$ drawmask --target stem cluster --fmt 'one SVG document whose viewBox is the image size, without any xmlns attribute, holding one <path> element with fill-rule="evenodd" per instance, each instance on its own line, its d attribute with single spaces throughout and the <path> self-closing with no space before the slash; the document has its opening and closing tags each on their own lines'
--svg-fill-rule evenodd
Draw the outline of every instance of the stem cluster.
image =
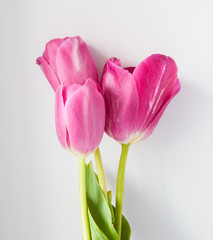
<svg viewBox="0 0 213 240">
<path fill-rule="evenodd" d="M 118 170 L 117 178 L 116 195 L 115 219 L 115 228 L 119 236 L 120 239 L 121 237 L 122 218 L 123 198 L 124 187 L 125 169 L 126 163 L 129 147 L 129 145 L 122 144 L 122 148 L 119 165 Z M 88 216 L 87 202 L 86 195 L 86 190 L 85 167 L 85 158 L 80 157 L 79 160 L 79 178 L 80 200 L 80 204 L 82 224 L 83 240 L 89 240 L 91 239 L 90 232 Z M 94 153 L 98 177 L 99 184 L 102 190 L 106 200 L 108 202 L 107 190 L 104 172 L 103 165 L 101 157 L 99 148 L 98 147 Z"/>
</svg>

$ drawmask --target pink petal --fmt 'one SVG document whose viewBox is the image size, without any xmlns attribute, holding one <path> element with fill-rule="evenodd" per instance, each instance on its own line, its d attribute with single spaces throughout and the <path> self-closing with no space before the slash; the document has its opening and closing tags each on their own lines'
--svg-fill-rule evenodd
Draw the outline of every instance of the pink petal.
<svg viewBox="0 0 213 240">
<path fill-rule="evenodd" d="M 63 84 L 57 89 L 56 93 L 55 116 L 56 130 L 58 138 L 62 146 L 66 148 L 70 148 L 71 147 L 70 144 L 69 136 L 67 130 L 65 119 L 65 105 L 68 99 L 72 97 L 72 95 L 83 85 L 77 84 L 73 84 L 65 83 L 67 84 Z"/>
<path fill-rule="evenodd" d="M 36 62 L 40 66 L 42 71 L 45 75 L 47 79 L 51 85 L 54 90 L 55 92 L 56 90 L 60 84 L 60 83 L 57 77 L 53 71 L 50 66 L 43 57 L 39 57 Z"/>
<path fill-rule="evenodd" d="M 103 93 L 102 90 L 97 82 L 90 78 L 88 79 L 87 79 L 84 85 L 90 87 L 97 89 L 99 92 L 99 94 L 100 92 L 103 97 Z"/>
<path fill-rule="evenodd" d="M 118 59 L 114 57 L 113 57 L 109 59 L 108 60 L 105 65 L 103 69 L 103 74 L 105 72 L 108 65 L 108 62 L 110 62 L 120 67 L 121 67 L 121 63 L 120 59 Z"/>
<path fill-rule="evenodd" d="M 108 60 L 104 70 L 103 75 L 101 82 L 101 86 L 103 91 L 106 107 L 106 125 L 105 129 L 106 133 L 121 143 L 128 143 L 134 131 L 135 125 L 138 115 L 139 105 L 139 101 L 136 83 L 135 80 L 128 70 L 125 70 Z"/>
<path fill-rule="evenodd" d="M 135 68 L 136 67 L 127 67 L 123 69 L 127 70 L 132 74 L 134 72 Z"/>
<path fill-rule="evenodd" d="M 57 74 L 61 82 L 66 82 L 83 84 L 88 78 L 91 78 L 97 82 L 98 82 L 98 75 L 96 66 L 92 56 L 89 51 L 88 47 L 84 41 L 79 37 L 76 37 L 72 38 L 67 38 L 60 46 L 57 52 L 56 57 Z"/>
<path fill-rule="evenodd" d="M 63 87 L 62 85 L 57 89 L 56 93 L 55 104 L 55 122 L 57 135 L 59 140 L 61 144 L 64 148 L 67 148 L 69 143 L 67 141 L 67 133 L 65 119 L 64 120 L 65 114 L 64 115 L 65 109 L 64 111 L 65 106 L 63 96 L 64 85 Z"/>
<path fill-rule="evenodd" d="M 173 59 L 160 54 L 156 54 L 149 57 L 136 67 L 133 73 L 133 75 L 136 81 L 139 95 L 139 117 L 136 126 L 136 131 L 140 131 L 142 133 L 146 131 L 145 136 L 148 136 L 153 130 L 160 118 L 169 102 L 177 93 L 180 89 L 180 85 L 177 76 L 177 67 Z"/>
<path fill-rule="evenodd" d="M 121 67 L 121 63 L 120 59 L 118 59 L 114 57 L 111 58 L 107 61 L 109 61 L 114 64 L 120 67 Z"/>
<path fill-rule="evenodd" d="M 64 104 L 65 105 L 67 100 L 73 95 L 78 88 L 82 87 L 82 85 L 80 84 L 71 84 L 68 82 L 61 84 L 63 85 L 63 89 L 62 93 Z"/>
<path fill-rule="evenodd" d="M 53 71 L 56 75 L 57 77 L 56 64 L 56 55 L 58 50 L 60 46 L 66 39 L 67 38 L 63 39 L 57 38 L 55 39 L 54 39 L 50 41 L 46 44 L 45 51 L 43 54 L 43 57 L 48 63 L 52 69 Z"/>
<path fill-rule="evenodd" d="M 104 100 L 101 94 L 93 87 L 84 85 L 75 91 L 75 92 L 67 101 L 65 105 L 65 117 L 67 128 L 69 135 L 71 150 L 76 154 L 85 156 L 89 154 L 95 150 L 99 145 L 103 135 L 105 123 L 105 107 Z"/>
<path fill-rule="evenodd" d="M 177 80 L 173 90 L 170 96 L 169 95 L 167 99 L 165 99 L 165 100 L 161 107 L 159 109 L 157 113 L 156 111 L 156 115 L 153 119 L 153 120 L 146 129 L 144 133 L 142 134 L 141 139 L 141 140 L 146 138 L 147 137 L 152 133 L 161 117 L 166 108 L 169 103 L 173 98 L 175 96 L 179 93 L 181 86 L 179 80 Z"/>
</svg>

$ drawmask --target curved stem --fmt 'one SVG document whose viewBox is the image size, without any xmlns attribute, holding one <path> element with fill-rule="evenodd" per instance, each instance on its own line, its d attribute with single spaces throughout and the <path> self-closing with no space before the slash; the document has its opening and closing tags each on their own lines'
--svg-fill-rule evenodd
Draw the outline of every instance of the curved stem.
<svg viewBox="0 0 213 240">
<path fill-rule="evenodd" d="M 96 165 L 98 176 L 99 183 L 102 190 L 104 194 L 106 200 L 108 203 L 108 200 L 107 191 L 105 178 L 103 166 L 101 157 L 99 147 L 98 147 L 94 153 L 96 164 Z"/>
<path fill-rule="evenodd" d="M 116 195 L 116 199 L 115 218 L 115 227 L 119 236 L 120 238 L 121 236 L 122 216 L 123 198 L 124 184 L 125 170 L 127 155 L 128 155 L 129 145 L 122 144 L 122 150 L 119 165 L 117 179 Z"/>
<path fill-rule="evenodd" d="M 80 199 L 80 208 L 81 212 L 82 226 L 83 240 L 90 240 L 90 232 L 89 225 L 87 208 L 86 193 L 86 185 L 85 168 L 85 158 L 83 157 L 79 157 L 79 181 Z"/>
</svg>

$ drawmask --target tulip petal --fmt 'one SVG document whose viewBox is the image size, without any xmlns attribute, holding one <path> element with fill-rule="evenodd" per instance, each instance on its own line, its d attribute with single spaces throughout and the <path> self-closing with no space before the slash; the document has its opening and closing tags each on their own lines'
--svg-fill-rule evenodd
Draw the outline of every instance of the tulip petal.
<svg viewBox="0 0 213 240">
<path fill-rule="evenodd" d="M 134 72 L 135 68 L 136 67 L 127 67 L 123 69 L 127 70 L 132 74 Z"/>
<path fill-rule="evenodd" d="M 71 149 L 76 155 L 85 156 L 89 154 L 95 150 L 99 145 L 103 135 L 105 123 L 105 107 L 104 100 L 101 94 L 97 90 L 96 88 L 84 85 L 75 91 L 73 95 L 68 99 L 65 105 L 65 119 L 69 136 L 70 143 Z"/>
<path fill-rule="evenodd" d="M 63 85 L 63 89 L 62 93 L 64 104 L 65 106 L 66 101 L 73 95 L 78 88 L 82 87 L 82 85 L 80 84 L 71 84 L 68 82 L 65 83 L 61 85 Z"/>
<path fill-rule="evenodd" d="M 65 102 L 64 104 L 63 94 L 64 86 L 62 85 L 57 89 L 56 93 L 55 108 L 55 122 L 57 135 L 60 142 L 63 147 L 66 148 L 70 146 L 68 146 L 69 142 L 69 140 L 67 144 L 67 135 L 66 124 L 64 119 L 65 113 L 64 115 Z"/>
<path fill-rule="evenodd" d="M 156 113 L 155 117 L 153 117 L 153 121 L 149 123 L 149 125 L 146 129 L 144 133 L 142 134 L 141 139 L 142 140 L 149 136 L 152 133 L 161 117 L 167 106 L 174 96 L 175 96 L 179 93 L 181 86 L 179 81 L 177 79 L 177 81 L 171 94 L 167 97 L 159 108 L 157 112 Z"/>
<path fill-rule="evenodd" d="M 103 96 L 103 94 L 102 90 L 97 82 L 90 78 L 88 79 L 87 79 L 84 85 L 90 87 L 91 87 L 98 90 L 101 95 Z"/>
<path fill-rule="evenodd" d="M 60 84 L 60 83 L 57 77 L 53 71 L 50 66 L 47 62 L 43 57 L 39 57 L 36 62 L 37 62 L 37 63 L 40 67 L 42 71 L 48 80 L 54 90 L 55 92 L 56 90 Z"/>
<path fill-rule="evenodd" d="M 177 78 L 177 67 L 173 59 L 159 54 L 155 54 L 145 59 L 142 63 L 137 66 L 133 73 L 133 75 L 136 81 L 139 95 L 139 111 L 138 120 L 136 126 L 136 131 L 142 133 L 146 132 L 143 138 L 151 134 L 153 130 L 163 113 L 170 100 L 177 94 L 180 89 L 180 84 Z"/>
<path fill-rule="evenodd" d="M 67 38 L 60 46 L 57 52 L 56 57 L 57 75 L 61 82 L 79 83 L 82 84 L 89 78 L 91 78 L 97 82 L 98 82 L 98 75 L 96 66 L 92 56 L 89 51 L 88 47 L 84 41 L 79 37 L 76 37 L 72 38 Z"/>
<path fill-rule="evenodd" d="M 101 82 L 101 86 L 104 95 L 106 107 L 106 125 L 105 130 L 107 134 L 115 139 L 121 143 L 128 143 L 134 130 L 136 121 L 138 116 L 139 104 L 139 99 L 137 90 L 137 86 L 135 80 L 128 70 L 124 70 L 119 66 L 108 60 L 104 70 L 103 75 Z"/>
<path fill-rule="evenodd" d="M 121 63 L 120 59 L 118 59 L 114 57 L 113 57 L 108 60 L 108 61 L 120 67 L 121 67 Z"/>
<path fill-rule="evenodd" d="M 43 54 L 43 58 L 47 61 L 50 66 L 55 74 L 57 75 L 56 66 L 56 55 L 58 50 L 60 46 L 67 38 L 63 39 L 59 38 L 55 38 L 57 39 L 54 39 L 50 41 L 46 44 L 45 51 Z"/>
</svg>

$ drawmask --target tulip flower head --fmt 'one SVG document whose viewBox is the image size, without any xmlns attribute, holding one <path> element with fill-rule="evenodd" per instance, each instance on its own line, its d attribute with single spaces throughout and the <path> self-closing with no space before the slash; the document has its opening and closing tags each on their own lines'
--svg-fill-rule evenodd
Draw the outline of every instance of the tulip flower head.
<svg viewBox="0 0 213 240">
<path fill-rule="evenodd" d="M 175 95 L 179 92 L 181 87 L 177 75 L 177 67 L 173 59 L 163 55 L 155 54 L 142 61 L 136 68 L 132 67 L 123 69 L 119 59 L 113 58 L 109 59 L 104 67 L 103 74 L 101 81 L 101 86 L 104 95 L 106 108 L 106 121 L 105 132 L 119 142 L 123 144 L 132 144 L 146 138 L 152 133 L 168 104 Z"/>
<path fill-rule="evenodd" d="M 79 37 L 67 37 L 63 39 L 58 38 L 52 40 L 46 44 L 46 47 L 42 57 L 37 58 L 37 64 L 39 64 L 43 72 L 54 90 L 55 92 L 59 85 L 66 82 L 83 84 L 89 77 L 98 83 L 98 74 L 97 69 L 95 63 L 86 43 Z"/>
<path fill-rule="evenodd" d="M 64 83 L 57 89 L 56 94 L 56 109 L 55 113 L 56 131 L 60 142 L 63 147 L 71 150 L 76 155 L 85 157 L 94 151 L 98 147 L 103 136 L 105 123 L 105 105 L 101 90 L 97 83 L 91 79 L 87 79 L 87 81 L 83 84 L 76 84 Z"/>
</svg>

